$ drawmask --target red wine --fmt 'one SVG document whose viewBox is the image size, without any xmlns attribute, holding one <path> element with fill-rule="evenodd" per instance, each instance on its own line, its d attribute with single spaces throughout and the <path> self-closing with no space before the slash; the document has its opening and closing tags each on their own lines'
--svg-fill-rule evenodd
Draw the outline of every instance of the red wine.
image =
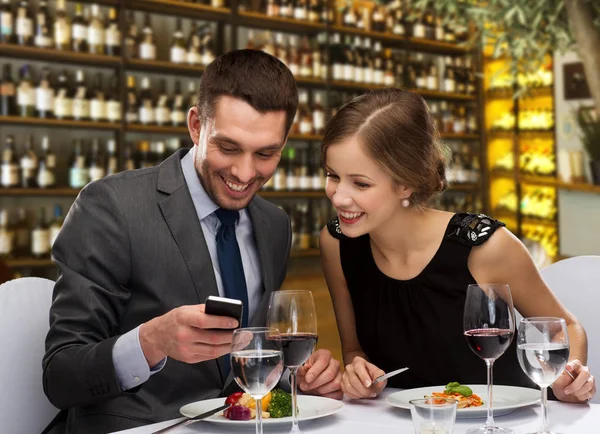
<svg viewBox="0 0 600 434">
<path fill-rule="evenodd" d="M 318 339 L 316 334 L 281 334 L 280 336 L 284 358 L 284 364 L 288 367 L 296 367 L 301 365 L 309 358 L 315 347 Z"/>
<path fill-rule="evenodd" d="M 467 341 L 473 352 L 483 359 L 496 359 L 504 353 L 510 344 L 514 333 L 512 330 L 508 329 L 489 328 L 487 329 L 475 329 L 464 332 Z"/>
</svg>

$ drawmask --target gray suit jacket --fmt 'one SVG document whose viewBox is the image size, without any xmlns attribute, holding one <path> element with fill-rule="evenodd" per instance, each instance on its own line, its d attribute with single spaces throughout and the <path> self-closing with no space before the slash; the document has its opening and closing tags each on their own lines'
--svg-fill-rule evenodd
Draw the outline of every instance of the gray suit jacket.
<svg viewBox="0 0 600 434">
<path fill-rule="evenodd" d="M 221 361 L 214 360 L 195 364 L 188 364 L 169 359 L 164 369 L 138 388 L 125 392 L 121 392 L 112 361 L 112 347 L 119 336 L 147 321 L 180 306 L 203 303 L 208 295 L 218 295 L 213 268 L 201 227 L 179 163 L 186 151 L 181 149 L 157 167 L 118 174 L 90 184 L 84 188 L 70 210 L 53 248 L 53 258 L 59 269 L 59 276 L 55 286 L 43 366 L 44 390 L 51 402 L 59 408 L 69 409 L 68 432 L 92 434 L 120 430 L 177 417 L 179 408 L 192 401 L 222 396 L 232 385 L 232 377 L 223 379 Z M 257 196 L 248 205 L 259 254 L 264 291 L 260 306 L 251 322 L 251 326 L 264 325 L 270 292 L 279 289 L 285 277 L 291 242 L 291 230 L 288 216 L 276 206 Z"/>
</svg>

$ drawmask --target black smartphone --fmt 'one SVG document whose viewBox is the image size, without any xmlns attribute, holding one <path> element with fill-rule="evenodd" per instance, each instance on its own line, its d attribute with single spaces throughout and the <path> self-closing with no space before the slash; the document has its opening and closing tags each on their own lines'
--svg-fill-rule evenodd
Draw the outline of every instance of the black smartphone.
<svg viewBox="0 0 600 434">
<path fill-rule="evenodd" d="M 205 312 L 206 314 L 231 317 L 237 320 L 239 324 L 238 327 L 241 327 L 243 310 L 243 303 L 239 300 L 215 296 L 209 296 L 205 302 Z"/>
</svg>

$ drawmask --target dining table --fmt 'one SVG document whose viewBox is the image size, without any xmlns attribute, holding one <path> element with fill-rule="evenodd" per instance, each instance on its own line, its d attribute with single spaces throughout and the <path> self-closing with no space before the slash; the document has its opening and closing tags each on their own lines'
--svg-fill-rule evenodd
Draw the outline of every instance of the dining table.
<svg viewBox="0 0 600 434">
<path fill-rule="evenodd" d="M 414 431 L 409 410 L 393 407 L 385 398 L 399 389 L 387 388 L 377 398 L 354 401 L 344 398 L 344 407 L 335 414 L 320 418 L 300 422 L 300 430 L 305 434 L 413 434 Z M 548 413 L 549 423 L 552 433 L 571 434 L 600 434 L 600 404 L 573 404 L 551 401 L 548 404 Z M 512 413 L 494 418 L 498 424 L 514 430 L 515 434 L 526 434 L 539 431 L 541 422 L 540 415 L 541 409 L 539 404 L 517 409 Z M 239 426 L 223 425 L 205 421 L 199 421 L 189 425 L 172 429 L 171 434 L 211 434 L 254 433 L 254 424 Z M 118 432 L 120 434 L 150 434 L 183 419 L 181 418 Z M 468 429 L 478 427 L 484 424 L 485 418 L 468 419 L 456 418 L 453 434 L 464 434 Z M 264 425 L 264 432 L 287 434 L 290 430 L 291 425 Z"/>
</svg>

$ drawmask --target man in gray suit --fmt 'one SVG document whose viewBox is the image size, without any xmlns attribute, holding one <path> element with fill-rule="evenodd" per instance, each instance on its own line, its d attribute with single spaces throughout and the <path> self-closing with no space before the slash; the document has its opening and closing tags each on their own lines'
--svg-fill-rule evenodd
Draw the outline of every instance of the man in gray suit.
<svg viewBox="0 0 600 434">
<path fill-rule="evenodd" d="M 264 326 L 270 293 L 279 289 L 285 277 L 291 242 L 289 217 L 277 207 L 255 194 L 275 171 L 297 109 L 297 89 L 291 72 L 277 59 L 261 51 L 239 50 L 223 55 L 208 66 L 202 77 L 197 105 L 188 111 L 188 128 L 195 147 L 177 152 L 157 167 L 121 173 L 93 183 L 84 188 L 70 210 L 52 251 L 60 273 L 54 291 L 43 368 L 44 391 L 55 406 L 68 410 L 67 430 L 71 433 L 105 433 L 177 417 L 179 408 L 188 402 L 224 396 L 234 384 L 224 356 L 229 352 L 233 329 L 239 325 L 234 319 L 204 314 L 204 302 L 208 295 L 230 296 L 233 289 L 247 304 L 249 326 Z M 316 351 L 300 374 L 299 382 L 305 393 L 313 393 L 341 399 L 339 363 L 325 350 Z M 230 228 L 237 260 L 224 261 L 223 233 Z M 237 261 L 239 283 L 232 289 L 230 265 Z M 232 224 L 223 219 L 225 214 L 235 216 Z"/>
</svg>

